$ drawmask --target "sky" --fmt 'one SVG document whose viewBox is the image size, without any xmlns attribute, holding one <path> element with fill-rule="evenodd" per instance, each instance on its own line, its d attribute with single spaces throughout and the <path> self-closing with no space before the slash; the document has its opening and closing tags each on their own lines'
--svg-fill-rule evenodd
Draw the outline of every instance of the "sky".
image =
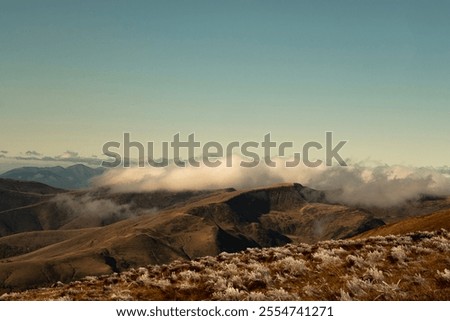
<svg viewBox="0 0 450 321">
<path fill-rule="evenodd" d="M 450 129 L 448 125 L 450 117 L 450 1 L 367 1 L 252 1 L 130 1 L 0 0 L 0 169 L 26 163 L 36 157 L 41 163 L 102 157 L 102 145 L 108 141 L 122 141 L 123 132 L 129 132 L 135 141 L 170 141 L 177 132 L 186 138 L 192 132 L 200 142 L 262 141 L 264 135 L 270 132 L 276 141 L 293 141 L 296 147 L 313 140 L 324 142 L 326 131 L 333 131 L 335 140 L 348 140 L 341 153 L 343 158 L 418 166 L 449 166 Z"/>
</svg>

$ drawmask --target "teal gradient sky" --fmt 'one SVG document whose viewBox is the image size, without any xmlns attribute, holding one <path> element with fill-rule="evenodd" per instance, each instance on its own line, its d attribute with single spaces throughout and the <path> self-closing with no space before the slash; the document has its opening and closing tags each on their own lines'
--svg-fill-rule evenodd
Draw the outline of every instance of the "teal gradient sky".
<svg viewBox="0 0 450 321">
<path fill-rule="evenodd" d="M 325 131 L 333 131 L 337 140 L 350 140 L 342 151 L 342 156 L 360 160 L 368 159 L 422 166 L 449 165 L 450 150 L 450 1 L 365 1 L 227 1 L 130 1 L 0 0 L 0 149 L 16 155 L 32 150 L 55 157 L 70 149 L 84 156 L 101 155 L 102 143 L 111 140 L 121 140 L 122 132 L 131 132 L 132 138 L 143 142 L 169 140 L 178 132 L 186 136 L 193 131 L 203 141 L 261 140 L 268 131 L 277 141 L 294 141 L 297 147 L 310 140 L 324 141 Z"/>
</svg>

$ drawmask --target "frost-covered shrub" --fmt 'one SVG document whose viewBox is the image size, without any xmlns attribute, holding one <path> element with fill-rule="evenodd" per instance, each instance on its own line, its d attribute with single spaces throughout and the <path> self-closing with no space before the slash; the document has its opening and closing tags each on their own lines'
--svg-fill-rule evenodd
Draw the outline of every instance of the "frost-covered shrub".
<svg viewBox="0 0 450 321">
<path fill-rule="evenodd" d="M 407 257 L 407 255 L 403 246 L 395 246 L 397 247 L 393 247 L 390 252 L 391 257 L 396 261 L 400 263 L 404 263 L 404 262 Z"/>
<path fill-rule="evenodd" d="M 361 257 L 357 255 L 348 255 L 346 258 L 347 263 L 351 265 L 351 266 L 355 266 L 357 268 L 361 268 L 365 266 L 367 262 Z"/>
<path fill-rule="evenodd" d="M 200 281 L 201 277 L 201 274 L 197 272 L 189 270 L 187 270 L 179 273 L 178 275 L 182 280 L 192 282 L 196 282 Z"/>
<path fill-rule="evenodd" d="M 366 291 L 371 285 L 368 283 L 360 279 L 355 276 L 354 276 L 349 280 L 347 282 L 347 287 L 351 294 L 352 293 L 354 297 L 359 297 L 363 296 L 367 294 Z"/>
<path fill-rule="evenodd" d="M 209 274 L 203 277 L 209 281 L 204 282 L 208 289 L 209 288 L 211 292 L 220 292 L 225 291 L 228 287 L 228 281 L 224 278 L 215 274 L 216 275 L 210 274 Z"/>
<path fill-rule="evenodd" d="M 395 296 L 397 299 L 401 299 L 405 297 L 405 293 L 401 291 L 400 284 L 401 280 L 398 280 L 397 283 L 388 283 L 383 281 L 376 286 L 376 291 L 384 295 L 384 299 L 389 300 L 393 299 Z"/>
<path fill-rule="evenodd" d="M 290 293 L 285 290 L 286 289 L 281 288 L 279 289 L 275 289 L 271 290 L 266 293 L 267 300 L 280 301 L 288 301 L 297 300 L 300 298 L 294 293 Z"/>
<path fill-rule="evenodd" d="M 90 284 L 94 284 L 98 279 L 98 277 L 94 276 L 86 276 L 84 279 L 84 281 L 88 282 Z"/>
<path fill-rule="evenodd" d="M 273 257 L 275 260 L 279 260 L 292 255 L 292 253 L 290 249 L 285 247 L 279 247 L 281 248 L 276 248 L 272 251 L 273 255 Z"/>
<path fill-rule="evenodd" d="M 341 263 L 342 263 L 342 260 L 337 255 L 335 251 L 331 250 L 320 249 L 315 253 L 313 254 L 313 258 L 321 261 L 320 267 L 330 267 L 336 266 Z"/>
<path fill-rule="evenodd" d="M 437 237 L 433 238 L 433 246 L 438 250 L 442 252 L 450 252 L 450 244 L 444 237 L 440 236 L 441 237 Z"/>
<path fill-rule="evenodd" d="M 347 292 L 342 289 L 340 289 L 340 295 L 339 300 L 342 301 L 352 301 L 352 300 L 348 292 Z"/>
<path fill-rule="evenodd" d="M 214 292 L 212 298 L 215 300 L 231 301 L 242 300 L 246 295 L 246 293 L 238 289 L 236 289 L 232 287 L 227 287 L 224 291 L 220 292 Z"/>
<path fill-rule="evenodd" d="M 300 276 L 304 274 L 309 270 L 306 264 L 306 261 L 302 259 L 295 259 L 291 257 L 287 257 L 283 259 L 275 262 L 271 265 L 274 269 L 275 271 L 284 272 L 289 274 L 293 276 Z"/>
<path fill-rule="evenodd" d="M 419 285 L 423 285 L 426 281 L 424 277 L 421 277 L 423 276 L 419 273 L 416 273 L 413 277 L 412 279 L 413 283 Z"/>
<path fill-rule="evenodd" d="M 190 264 L 191 268 L 195 270 L 200 270 L 204 268 L 205 266 L 203 262 L 199 261 L 191 261 Z"/>
<path fill-rule="evenodd" d="M 319 296 L 321 292 L 320 288 L 316 286 L 309 284 L 309 281 L 302 289 L 302 293 L 307 296 Z"/>
<path fill-rule="evenodd" d="M 379 282 L 383 280 L 384 278 L 383 272 L 379 270 L 376 268 L 372 267 L 367 269 L 363 276 L 364 279 L 372 281 L 376 281 Z"/>
<path fill-rule="evenodd" d="M 247 300 L 252 301 L 262 301 L 267 300 L 266 296 L 262 292 L 256 291 L 254 292 L 250 292 L 247 297 Z"/>
<path fill-rule="evenodd" d="M 421 255 L 426 255 L 430 254 L 434 252 L 432 249 L 425 247 L 424 247 L 421 245 L 414 245 L 410 247 L 411 252 Z"/>
<path fill-rule="evenodd" d="M 443 272 L 437 271 L 438 279 L 440 279 L 446 282 L 450 282 L 450 270 L 446 269 Z"/>
<path fill-rule="evenodd" d="M 140 273 L 136 280 L 139 283 L 141 283 L 145 285 L 149 285 L 152 281 L 152 280 L 149 276 L 149 274 L 147 269 L 144 270 L 146 271 L 142 270 L 142 273 Z"/>
<path fill-rule="evenodd" d="M 165 289 L 170 286 L 171 286 L 171 282 L 167 279 L 154 279 L 153 277 L 149 283 L 150 285 L 161 288 L 161 289 Z"/>
<path fill-rule="evenodd" d="M 125 301 L 132 300 L 133 298 L 130 291 L 128 290 L 117 290 L 117 291 L 111 294 L 110 297 L 111 300 Z"/>
<path fill-rule="evenodd" d="M 368 253 L 367 252 L 366 259 L 368 264 L 373 265 L 380 263 L 384 258 L 384 253 L 378 250 L 375 250 Z"/>
</svg>

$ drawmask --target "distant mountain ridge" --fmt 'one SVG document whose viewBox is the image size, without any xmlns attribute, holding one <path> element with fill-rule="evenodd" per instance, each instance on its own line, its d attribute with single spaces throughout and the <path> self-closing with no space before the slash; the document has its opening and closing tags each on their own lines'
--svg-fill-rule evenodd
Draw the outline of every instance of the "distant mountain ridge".
<svg viewBox="0 0 450 321">
<path fill-rule="evenodd" d="M 81 164 L 77 164 L 66 168 L 60 166 L 50 167 L 23 167 L 10 170 L 0 175 L 0 178 L 4 178 L 25 181 L 32 181 L 42 183 L 56 188 L 69 189 L 78 189 L 87 188 L 91 179 L 104 173 L 105 169 L 101 167 L 93 168 Z"/>
</svg>

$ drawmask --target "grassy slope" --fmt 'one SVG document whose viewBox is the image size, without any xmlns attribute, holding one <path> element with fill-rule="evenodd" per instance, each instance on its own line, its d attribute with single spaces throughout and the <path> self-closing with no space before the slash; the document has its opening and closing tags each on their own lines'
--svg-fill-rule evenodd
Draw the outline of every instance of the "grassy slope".
<svg viewBox="0 0 450 321">
<path fill-rule="evenodd" d="M 400 236 L 379 236 L 363 239 L 332 241 L 326 241 L 311 245 L 304 244 L 262 249 L 250 249 L 235 254 L 223 253 L 216 257 L 205 257 L 190 261 L 176 261 L 168 265 L 150 266 L 105 276 L 88 278 L 68 284 L 58 284 L 54 287 L 2 295 L 1 299 L 6 300 L 265 300 L 450 300 L 450 233 L 444 230 L 434 232 L 418 232 Z"/>
<path fill-rule="evenodd" d="M 450 231 L 450 209 L 444 209 L 431 214 L 417 217 L 409 218 L 396 223 L 391 224 L 370 230 L 357 236 L 359 238 L 373 236 L 383 236 L 393 234 L 397 235 L 400 234 L 404 234 L 416 231 L 432 231 L 437 230 L 442 228 Z"/>
</svg>

